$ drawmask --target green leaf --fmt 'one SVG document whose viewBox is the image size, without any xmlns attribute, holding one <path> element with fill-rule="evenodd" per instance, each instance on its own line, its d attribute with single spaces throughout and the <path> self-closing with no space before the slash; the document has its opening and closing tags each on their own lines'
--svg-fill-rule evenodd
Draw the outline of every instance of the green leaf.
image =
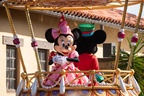
<svg viewBox="0 0 144 96">
<path fill-rule="evenodd" d="M 133 55 L 131 64 L 132 64 L 131 68 L 135 70 L 135 74 L 134 75 L 139 84 L 140 87 L 142 91 L 139 96 L 144 96 L 144 55 L 140 56 L 138 54 L 142 49 L 143 47 L 144 49 L 144 35 L 142 38 L 141 36 L 136 44 L 136 46 L 134 46 Z M 119 63 L 118 67 L 121 69 L 124 69 L 124 71 L 127 67 L 130 54 L 127 52 L 123 50 L 121 50 L 120 53 Z M 128 39 L 127 37 L 127 39 L 129 46 L 130 50 L 132 48 L 131 41 L 131 39 Z"/>
</svg>

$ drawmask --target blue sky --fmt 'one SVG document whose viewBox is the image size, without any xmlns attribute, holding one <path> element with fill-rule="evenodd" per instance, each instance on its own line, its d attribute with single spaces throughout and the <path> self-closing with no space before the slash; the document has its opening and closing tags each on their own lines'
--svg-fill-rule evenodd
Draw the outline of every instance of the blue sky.
<svg viewBox="0 0 144 96">
<path fill-rule="evenodd" d="M 128 6 L 127 12 L 130 13 L 137 15 L 138 15 L 140 7 L 140 5 L 138 4 L 136 5 Z M 142 18 L 144 18 L 144 11 L 142 13 Z M 122 10 L 124 9 L 122 8 L 117 8 Z M 143 9 L 144 10 L 144 6 Z"/>
</svg>

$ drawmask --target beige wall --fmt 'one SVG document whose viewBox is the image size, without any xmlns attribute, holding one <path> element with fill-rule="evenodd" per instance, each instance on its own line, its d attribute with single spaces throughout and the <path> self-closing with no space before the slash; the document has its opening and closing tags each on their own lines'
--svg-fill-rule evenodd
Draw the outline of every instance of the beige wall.
<svg viewBox="0 0 144 96">
<path fill-rule="evenodd" d="M 31 46 L 31 36 L 30 38 L 31 33 L 30 33 L 28 28 L 26 19 L 25 18 L 25 13 L 23 12 L 18 11 L 18 14 L 17 12 L 13 14 L 14 13 L 12 13 L 13 19 L 17 34 L 20 39 L 23 39 L 23 46 L 21 47 L 21 51 L 25 65 L 26 65 L 27 72 L 30 73 L 36 72 L 37 68 L 37 64 L 34 51 L 32 47 Z M 0 88 L 1 96 L 15 96 L 15 92 L 7 92 L 6 87 L 6 46 L 3 42 L 3 36 L 13 37 L 13 33 L 12 35 L 11 31 L 8 20 L 7 21 L 7 16 L 4 10 L 0 8 L 1 13 L 0 16 L 0 50 L 1 48 L 0 55 L 0 59 L 2 63 L 1 64 L 0 71 L 1 69 L 0 76 Z M 34 16 L 38 16 L 38 20 L 37 18 L 33 18 L 32 20 L 35 34 L 36 40 L 41 41 L 47 41 L 44 38 L 44 33 L 50 23 L 45 19 L 43 20 L 45 21 L 39 21 L 39 18 L 42 16 L 35 15 L 31 15 Z M 49 44 L 48 48 L 46 49 L 53 49 L 52 44 Z M 23 72 L 22 66 L 20 69 L 21 72 L 19 73 Z M 15 12 L 16 11 L 12 11 L 10 12 Z"/>
<path fill-rule="evenodd" d="M 24 41 L 24 46 L 22 47 L 21 48 L 24 61 L 25 65 L 26 63 L 26 68 L 28 72 L 35 72 L 37 68 L 36 63 L 35 55 L 33 50 L 31 47 L 31 36 L 30 38 L 31 33 L 30 33 L 28 28 L 27 23 L 25 16 L 25 12 L 24 11 L 20 11 L 12 10 L 12 15 L 18 37 L 23 39 Z M 1 64 L 0 71 L 1 69 L 0 76 L 0 88 L 1 96 L 15 96 L 15 94 L 13 93 L 7 93 L 6 90 L 6 45 L 4 45 L 2 40 L 2 36 L 8 36 L 13 37 L 6 14 L 4 8 L 2 8 L 0 7 L 0 45 L 0 56 Z M 43 15 L 36 13 L 32 13 L 31 15 L 33 27 L 34 29 L 36 40 L 46 41 L 44 38 L 45 30 L 51 27 L 56 27 L 59 20 L 59 17 L 52 17 L 47 15 Z M 117 33 L 119 30 L 120 29 L 116 29 L 105 26 L 105 28 L 104 28 L 107 34 L 107 38 L 105 42 L 106 43 L 110 43 L 112 42 L 117 44 Z M 102 44 L 101 44 L 97 47 L 99 47 L 99 51 L 96 53 L 97 57 L 102 58 L 103 54 L 102 49 Z M 122 44 L 121 48 L 129 51 L 129 49 L 127 45 L 128 44 L 126 38 L 125 38 Z M 75 28 L 75 22 L 71 20 L 68 20 L 69 26 L 70 24 L 71 29 Z M 128 37 L 132 34 L 132 32 L 126 31 L 126 37 Z M 48 49 L 52 49 L 53 45 L 49 44 Z M 95 25 L 97 26 L 97 29 L 99 29 L 99 25 Z M 83 22 L 76 22 L 78 24 Z M 22 71 L 22 68 L 19 70 Z"/>
</svg>

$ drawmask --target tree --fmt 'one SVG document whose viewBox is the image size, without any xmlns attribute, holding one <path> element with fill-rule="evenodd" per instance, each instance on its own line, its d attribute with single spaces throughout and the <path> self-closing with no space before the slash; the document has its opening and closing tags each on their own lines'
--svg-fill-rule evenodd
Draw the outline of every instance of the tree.
<svg viewBox="0 0 144 96">
<path fill-rule="evenodd" d="M 138 54 L 143 47 L 144 49 L 144 36 L 142 36 L 142 38 L 141 36 L 136 44 L 136 46 L 134 46 L 134 50 L 131 64 L 131 66 L 132 64 L 131 69 L 134 69 L 135 70 L 135 74 L 134 75 L 139 84 L 140 87 L 142 92 L 141 93 L 139 96 L 144 96 L 144 55 L 140 55 Z M 120 62 L 119 67 L 120 69 L 124 69 L 124 71 L 127 67 L 130 54 L 130 53 L 127 52 L 123 50 L 121 50 L 120 53 L 119 64 Z M 130 41 L 132 40 L 128 39 L 127 38 L 130 49 L 132 48 L 131 42 Z"/>
</svg>

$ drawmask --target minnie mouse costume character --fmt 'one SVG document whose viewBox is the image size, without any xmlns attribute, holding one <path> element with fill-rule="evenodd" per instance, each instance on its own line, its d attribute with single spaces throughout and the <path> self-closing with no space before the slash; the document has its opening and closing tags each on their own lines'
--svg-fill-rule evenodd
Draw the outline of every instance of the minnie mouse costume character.
<svg viewBox="0 0 144 96">
<path fill-rule="evenodd" d="M 58 27 L 58 29 L 51 28 L 46 31 L 45 36 L 46 40 L 51 43 L 54 43 L 54 50 L 57 52 L 52 51 L 49 58 L 49 65 L 53 64 L 56 65 L 52 67 L 52 71 L 60 72 L 62 69 L 70 71 L 78 71 L 78 69 L 74 66 L 73 62 L 79 62 L 79 55 L 77 51 L 75 50 L 77 46 L 76 44 L 80 39 L 82 36 L 81 31 L 77 28 L 76 28 L 71 31 L 71 30 L 68 25 L 68 24 L 63 15 L 62 15 L 59 22 Z M 54 80 L 55 81 L 58 81 L 61 76 L 60 74 L 49 74 L 46 76 L 50 78 L 53 80 L 51 80 L 47 78 L 43 81 L 43 84 L 47 86 L 51 86 L 55 84 Z M 66 73 L 65 83 L 69 83 L 76 78 L 81 75 L 84 75 L 81 73 Z M 88 82 L 88 78 L 85 76 L 81 78 L 74 81 L 72 84 L 84 84 Z"/>
<path fill-rule="evenodd" d="M 79 27 L 82 32 L 82 36 L 81 41 L 77 43 L 77 48 L 76 50 L 78 51 L 79 55 L 80 62 L 76 62 L 75 65 L 78 69 L 83 70 L 99 70 L 99 63 L 97 58 L 94 54 L 96 53 L 98 49 L 97 48 L 97 44 L 99 44 L 103 43 L 106 39 L 106 33 L 102 30 L 98 30 L 94 31 L 95 27 L 94 24 L 79 24 Z"/>
</svg>

